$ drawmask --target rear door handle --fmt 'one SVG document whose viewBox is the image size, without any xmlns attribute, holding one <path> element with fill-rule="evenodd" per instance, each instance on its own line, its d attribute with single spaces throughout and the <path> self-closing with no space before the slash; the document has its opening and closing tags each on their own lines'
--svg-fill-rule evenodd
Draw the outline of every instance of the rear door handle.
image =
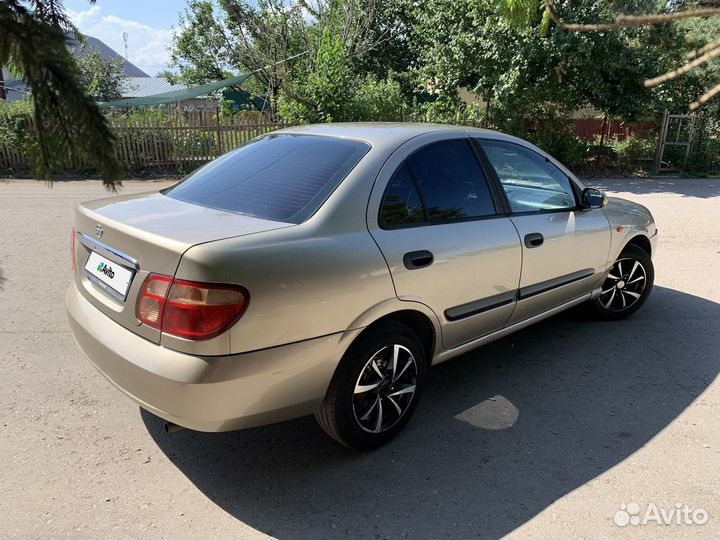
<svg viewBox="0 0 720 540">
<path fill-rule="evenodd" d="M 430 251 L 424 250 L 419 250 L 406 253 L 403 257 L 403 262 L 405 267 L 410 270 L 422 268 L 429 266 L 434 262 L 434 256 Z"/>
<path fill-rule="evenodd" d="M 538 247 L 542 245 L 544 241 L 544 236 L 540 233 L 531 233 L 524 236 L 524 243 L 527 248 L 533 248 Z"/>
</svg>

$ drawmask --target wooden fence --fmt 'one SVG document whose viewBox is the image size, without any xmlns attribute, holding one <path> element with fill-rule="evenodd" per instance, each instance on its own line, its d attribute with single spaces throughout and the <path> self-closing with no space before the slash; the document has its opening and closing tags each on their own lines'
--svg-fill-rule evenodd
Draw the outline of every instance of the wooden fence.
<svg viewBox="0 0 720 540">
<path fill-rule="evenodd" d="M 170 113 L 159 111 L 111 116 L 109 121 L 116 140 L 115 146 L 118 158 L 127 171 L 132 172 L 147 170 L 187 172 L 265 133 L 291 125 L 272 121 L 264 114 L 241 114 L 224 119 L 215 111 L 199 111 Z M 4 144 L 0 141 L 0 171 L 28 171 L 29 161 L 21 145 Z M 27 130 L 33 130 L 29 122 Z"/>
</svg>

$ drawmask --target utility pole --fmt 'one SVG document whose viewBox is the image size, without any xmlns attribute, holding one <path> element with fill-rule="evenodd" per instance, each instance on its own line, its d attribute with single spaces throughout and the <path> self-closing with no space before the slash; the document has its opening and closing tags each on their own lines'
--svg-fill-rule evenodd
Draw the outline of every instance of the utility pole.
<svg viewBox="0 0 720 540">
<path fill-rule="evenodd" d="M 128 58 L 128 37 L 129 37 L 127 32 L 123 32 L 123 36 L 125 51 L 125 59 L 127 62 Z"/>
<path fill-rule="evenodd" d="M 0 66 L 0 99 L 4 100 L 7 99 L 6 91 L 5 90 L 4 79 L 3 75 L 2 66 Z"/>
</svg>

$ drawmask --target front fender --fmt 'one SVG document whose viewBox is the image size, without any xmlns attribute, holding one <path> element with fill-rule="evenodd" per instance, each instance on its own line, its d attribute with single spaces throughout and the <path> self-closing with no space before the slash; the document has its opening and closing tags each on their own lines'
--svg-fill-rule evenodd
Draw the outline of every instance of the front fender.
<svg viewBox="0 0 720 540">
<path fill-rule="evenodd" d="M 603 209 L 611 227 L 611 245 L 608 260 L 609 267 L 614 262 L 631 239 L 639 235 L 646 237 L 652 245 L 651 255 L 654 255 L 657 238 L 657 228 L 651 212 L 645 207 L 637 203 L 616 197 L 610 197 L 607 204 Z"/>
</svg>

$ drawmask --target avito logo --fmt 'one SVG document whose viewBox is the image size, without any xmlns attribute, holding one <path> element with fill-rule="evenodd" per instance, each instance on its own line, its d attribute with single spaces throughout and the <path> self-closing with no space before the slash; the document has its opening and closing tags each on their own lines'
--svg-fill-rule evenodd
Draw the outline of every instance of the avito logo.
<svg viewBox="0 0 720 540">
<path fill-rule="evenodd" d="M 110 278 L 111 280 L 114 276 L 114 273 L 111 267 L 107 265 L 103 262 L 102 262 L 97 266 L 97 271 L 104 274 Z"/>
</svg>

